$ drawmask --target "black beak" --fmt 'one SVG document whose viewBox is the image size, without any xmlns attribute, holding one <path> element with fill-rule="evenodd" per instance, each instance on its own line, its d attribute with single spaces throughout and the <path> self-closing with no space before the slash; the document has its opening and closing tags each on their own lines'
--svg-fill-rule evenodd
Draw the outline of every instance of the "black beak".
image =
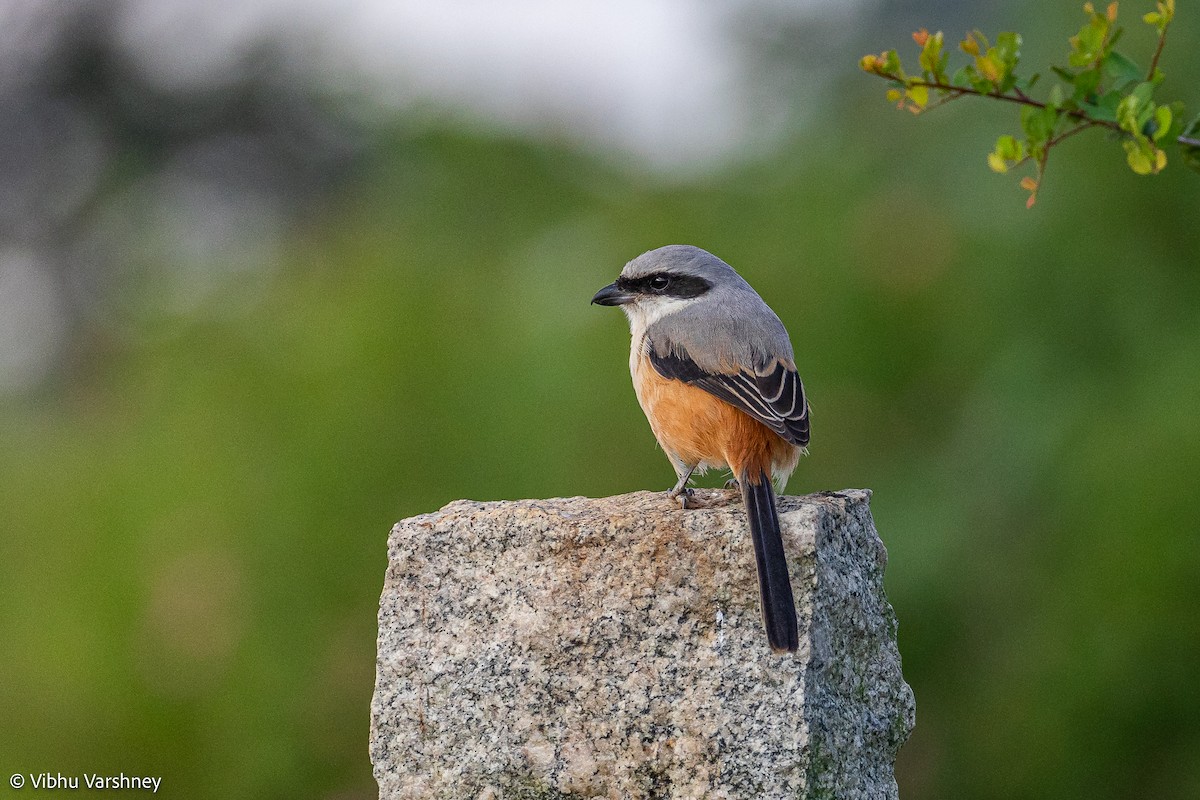
<svg viewBox="0 0 1200 800">
<path fill-rule="evenodd" d="M 605 306 L 619 306 L 630 302 L 634 299 L 632 295 L 620 289 L 615 282 L 604 287 L 597 292 L 592 299 L 590 303 Z"/>
</svg>

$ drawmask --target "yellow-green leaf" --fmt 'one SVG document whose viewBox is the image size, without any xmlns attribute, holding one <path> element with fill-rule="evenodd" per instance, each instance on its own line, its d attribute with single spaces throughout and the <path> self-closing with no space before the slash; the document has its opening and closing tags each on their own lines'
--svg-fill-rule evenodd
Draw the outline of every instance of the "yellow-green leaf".
<svg viewBox="0 0 1200 800">
<path fill-rule="evenodd" d="M 1155 142 L 1161 141 L 1169 132 L 1172 121 L 1172 114 L 1171 109 L 1167 106 L 1159 106 L 1155 111 L 1155 131 L 1153 137 Z"/>
<path fill-rule="evenodd" d="M 1127 162 L 1133 172 L 1139 175 L 1149 175 L 1154 171 L 1150 156 L 1136 141 L 1126 141 L 1123 144 L 1127 154 Z"/>
<path fill-rule="evenodd" d="M 989 55 L 976 58 L 976 67 L 982 76 L 988 80 L 993 82 L 997 82 L 1001 79 L 1002 73 L 1000 65 Z"/>
<path fill-rule="evenodd" d="M 1024 156 L 1024 145 L 1013 136 L 1005 134 L 998 137 L 994 151 L 999 156 L 1007 161 L 1014 162 L 1018 161 Z"/>
</svg>

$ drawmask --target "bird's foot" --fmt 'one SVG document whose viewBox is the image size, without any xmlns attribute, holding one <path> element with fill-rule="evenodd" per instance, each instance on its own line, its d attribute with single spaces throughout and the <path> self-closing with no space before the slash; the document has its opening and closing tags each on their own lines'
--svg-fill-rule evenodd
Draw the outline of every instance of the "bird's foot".
<svg viewBox="0 0 1200 800">
<path fill-rule="evenodd" d="M 726 489 L 736 489 L 740 488 L 739 481 L 735 478 L 730 478 L 725 482 L 724 487 Z"/>
<path fill-rule="evenodd" d="M 694 489 L 687 487 L 676 487 L 667 491 L 667 496 L 669 500 L 677 501 L 682 509 L 687 509 L 689 506 L 689 501 L 694 493 Z"/>
</svg>

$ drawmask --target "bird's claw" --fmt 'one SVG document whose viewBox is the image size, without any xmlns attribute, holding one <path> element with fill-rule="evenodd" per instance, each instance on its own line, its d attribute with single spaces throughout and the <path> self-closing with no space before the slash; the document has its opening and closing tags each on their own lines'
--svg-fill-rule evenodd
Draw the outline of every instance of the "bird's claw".
<svg viewBox="0 0 1200 800">
<path fill-rule="evenodd" d="M 735 478 L 730 478 L 725 482 L 724 487 L 726 489 L 738 489 L 740 486 L 739 481 Z"/>
<path fill-rule="evenodd" d="M 682 509 L 687 509 L 689 506 L 689 500 L 695 492 L 692 488 L 685 487 L 680 489 L 672 489 L 667 491 L 667 495 L 668 499 L 678 501 Z"/>
</svg>

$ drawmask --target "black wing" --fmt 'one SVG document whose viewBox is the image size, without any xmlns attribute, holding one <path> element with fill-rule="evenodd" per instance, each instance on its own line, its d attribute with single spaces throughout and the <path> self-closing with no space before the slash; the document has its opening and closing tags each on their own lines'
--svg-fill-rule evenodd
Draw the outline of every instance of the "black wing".
<svg viewBox="0 0 1200 800">
<path fill-rule="evenodd" d="M 653 368 L 665 378 L 680 380 L 703 390 L 733 405 L 764 424 L 786 441 L 799 446 L 805 446 L 809 443 L 810 428 L 808 406 L 801 380 L 794 368 L 777 359 L 760 372 L 741 371 L 735 374 L 724 374 L 707 372 L 697 365 L 686 352 L 675 346 L 664 355 L 652 344 L 647 348 Z"/>
</svg>

